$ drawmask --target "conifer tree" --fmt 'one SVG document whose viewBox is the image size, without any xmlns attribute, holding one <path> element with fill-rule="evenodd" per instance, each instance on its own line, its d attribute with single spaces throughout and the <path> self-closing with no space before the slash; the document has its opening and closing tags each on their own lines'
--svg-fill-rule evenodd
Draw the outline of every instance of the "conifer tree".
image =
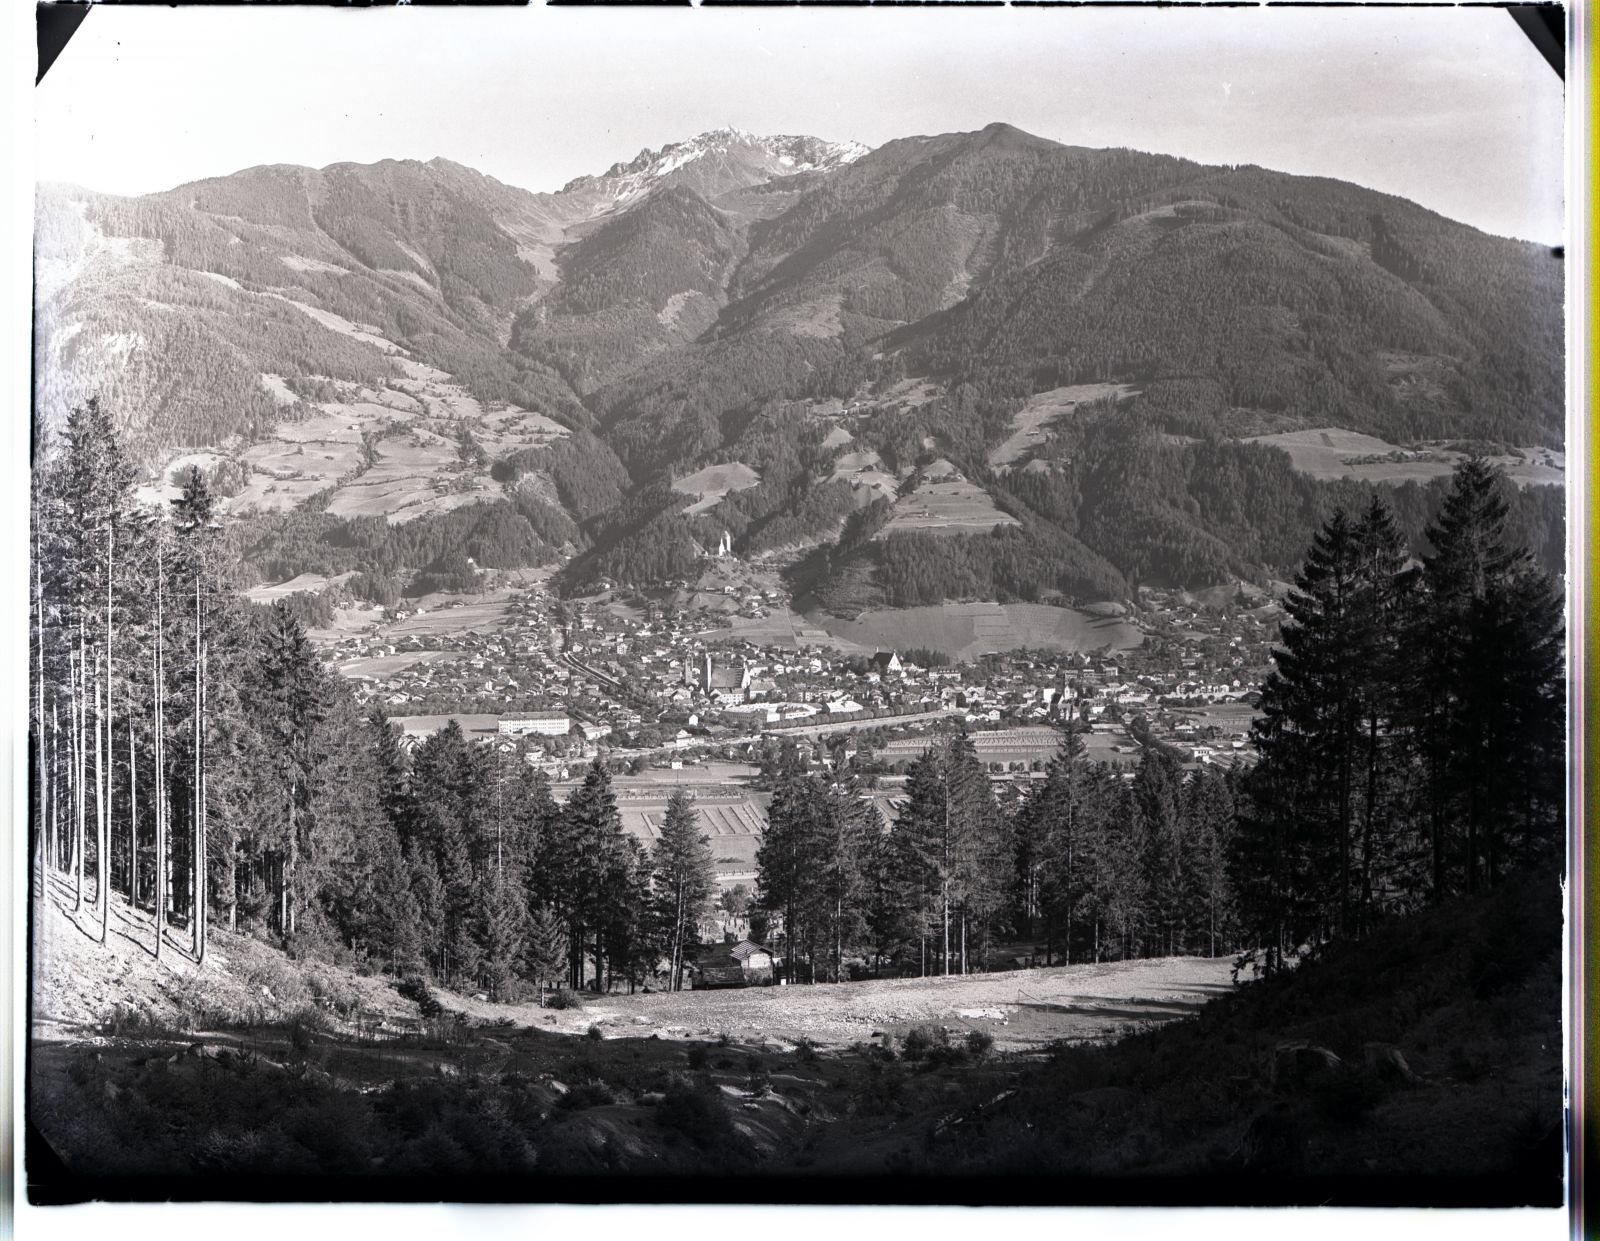
<svg viewBox="0 0 1600 1241">
<path fill-rule="evenodd" d="M 1057 944 L 1056 931 L 1060 927 L 1062 958 L 1071 964 L 1074 935 L 1088 891 L 1092 867 L 1093 833 L 1087 829 L 1085 797 L 1087 778 L 1086 751 L 1080 734 L 1070 730 L 1063 736 L 1060 748 L 1046 766 L 1045 781 L 1031 787 L 1017 817 L 1019 846 L 1026 832 L 1031 841 L 1021 853 L 1027 860 L 1029 931 L 1035 909 L 1044 916 L 1046 925 L 1047 964 L 1053 962 Z"/>
<path fill-rule="evenodd" d="M 1142 949 L 1162 955 L 1175 955 L 1184 934 L 1185 865 L 1188 853 L 1180 804 L 1182 773 L 1178 763 L 1163 748 L 1147 745 L 1131 786 L 1145 897 L 1146 932 Z"/>
<path fill-rule="evenodd" d="M 615 887 L 625 868 L 619 855 L 623 846 L 621 824 L 608 771 L 597 757 L 588 769 L 583 782 L 562 808 L 558 833 L 570 869 L 571 894 L 567 928 L 571 957 L 572 985 L 579 988 L 583 980 L 585 953 L 593 951 L 596 990 L 603 988 L 605 973 L 605 932 L 619 901 L 626 898 Z"/>
<path fill-rule="evenodd" d="M 926 977 L 930 967 L 929 935 L 939 923 L 943 906 L 942 831 L 946 816 L 945 791 L 942 767 L 937 751 L 931 748 L 910 765 L 904 789 L 907 800 L 891 831 L 890 848 L 892 870 L 897 874 L 906 924 L 917 945 L 918 972 Z"/>
<path fill-rule="evenodd" d="M 801 771 L 791 752 L 779 764 L 768 815 L 768 826 L 757 852 L 758 879 L 755 901 L 760 908 L 781 918 L 786 964 L 790 979 L 798 981 L 803 971 L 808 981 L 816 982 L 816 948 L 825 928 L 821 926 L 825 901 L 822 882 L 826 836 L 826 794 L 819 781 Z"/>
<path fill-rule="evenodd" d="M 1437 520 L 1426 534 L 1433 553 L 1424 559 L 1424 599 L 1412 649 L 1420 674 L 1419 709 L 1415 725 L 1427 772 L 1433 894 L 1436 898 L 1460 887 L 1470 892 L 1495 884 L 1512 861 L 1558 842 L 1562 821 L 1563 629 L 1559 597 L 1512 534 L 1503 472 L 1474 457 L 1459 466 Z"/>
<path fill-rule="evenodd" d="M 306 837 L 311 829 L 312 779 L 318 756 L 313 742 L 325 711 L 325 689 L 322 674 L 301 627 L 289 609 L 280 603 L 273 605 L 262 633 L 251 706 L 270 748 L 281 799 L 277 849 L 278 931 L 286 937 L 293 937 L 305 893 L 298 885 L 297 873 Z"/>
<path fill-rule="evenodd" d="M 477 919 L 477 937 L 481 954 L 480 975 L 491 999 L 502 1001 L 514 998 L 520 978 L 520 968 L 527 945 L 527 909 L 514 867 L 510 874 L 497 868 L 490 871 L 484 884 Z"/>
<path fill-rule="evenodd" d="M 684 789 L 678 788 L 670 795 L 659 838 L 654 847 L 654 870 L 666 917 L 666 933 L 670 965 L 669 986 L 673 991 L 681 989 L 686 948 L 698 942 L 700 921 L 710 900 L 715 881 L 712 853 L 708 837 L 701 832 L 692 800 Z"/>
<path fill-rule="evenodd" d="M 1291 904 L 1295 910 L 1257 911 L 1271 921 L 1290 920 L 1283 929 L 1296 944 L 1308 936 L 1316 940 L 1353 931 L 1352 846 L 1358 761 L 1363 741 L 1362 652 L 1373 648 L 1372 608 L 1362 601 L 1370 582 L 1361 538 L 1343 510 L 1337 510 L 1317 536 L 1286 605 L 1281 647 L 1274 651 L 1275 668 L 1263 687 L 1260 717 L 1253 728 L 1261 759 L 1253 793 L 1265 839 L 1251 843 L 1259 862 L 1280 878 L 1270 899 Z"/>
<path fill-rule="evenodd" d="M 1215 957 L 1234 943 L 1235 912 L 1229 869 L 1234 830 L 1235 809 L 1226 778 L 1214 768 L 1204 767 L 1196 771 L 1184 787 L 1182 811 L 1188 848 L 1186 864 L 1185 923 L 1191 936 L 1190 947 L 1199 944 L 1205 955 Z"/>
<path fill-rule="evenodd" d="M 549 905 L 535 906 L 528 917 L 523 959 L 523 973 L 535 987 L 541 990 L 548 984 L 560 981 L 566 973 L 568 957 L 568 945 L 564 928 L 557 912 Z"/>
</svg>

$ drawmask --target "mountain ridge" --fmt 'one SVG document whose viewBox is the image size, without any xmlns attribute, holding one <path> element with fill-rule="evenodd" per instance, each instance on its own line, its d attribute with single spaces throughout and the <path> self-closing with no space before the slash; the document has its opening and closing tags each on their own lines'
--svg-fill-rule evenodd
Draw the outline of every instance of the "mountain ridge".
<svg viewBox="0 0 1600 1241">
<path fill-rule="evenodd" d="M 688 551 L 730 531 L 740 555 L 795 548 L 807 582 L 828 596 L 832 577 L 930 603 L 926 560 L 972 591 L 1028 589 L 1070 599 L 1124 589 L 1135 579 L 1196 581 L 1282 570 L 1332 493 L 1333 482 L 1299 476 L 1285 452 L 1244 439 L 1318 427 L 1339 428 L 1425 456 L 1428 444 L 1559 445 L 1563 432 L 1561 266 L 1538 246 L 1495 238 L 1390 195 L 1341 182 L 1134 152 L 1066 146 L 998 122 L 979 131 L 899 138 L 875 147 L 722 129 L 650 149 L 550 194 L 521 189 L 448 159 L 261 166 L 132 199 L 44 186 L 40 196 L 39 408 L 47 423 L 95 391 L 152 454 L 204 445 L 233 455 L 282 421 L 326 411 L 330 383 L 402 393 L 418 365 L 452 377 L 486 418 L 499 408 L 583 433 L 563 447 L 564 470 L 629 471 L 621 502 L 590 495 L 581 508 L 588 546 L 567 574 L 574 589 L 601 576 L 641 584 L 684 575 Z M 952 460 L 974 495 L 949 534 L 932 518 L 845 545 L 886 487 L 908 486 L 926 453 Z M 762 482 L 687 516 L 658 476 L 739 461 Z M 511 439 L 500 468 L 509 496 L 529 469 L 548 480 L 543 448 Z M 1045 418 L 1022 412 L 1037 395 L 1082 389 L 1121 394 L 1065 404 Z M 1273 504 L 1251 506 L 1212 484 L 1215 474 L 1255 477 Z M 1001 471 L 987 465 L 1002 440 L 1018 445 Z M 1008 515 L 983 534 L 981 512 Z"/>
</svg>

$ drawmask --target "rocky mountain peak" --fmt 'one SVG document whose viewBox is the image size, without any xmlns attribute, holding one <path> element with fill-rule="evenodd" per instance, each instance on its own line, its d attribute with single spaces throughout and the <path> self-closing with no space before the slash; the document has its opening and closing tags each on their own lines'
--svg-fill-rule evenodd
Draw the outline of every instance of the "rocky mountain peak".
<svg viewBox="0 0 1600 1241">
<path fill-rule="evenodd" d="M 851 163 L 870 149 L 857 142 L 833 142 L 805 135 L 757 135 L 730 127 L 705 132 L 683 141 L 641 151 L 633 160 L 616 163 L 602 175 L 578 177 L 562 189 L 561 194 L 596 198 L 602 211 L 624 206 L 665 185 L 683 185 L 709 198 L 731 190 L 757 185 L 776 178 L 805 172 L 826 171 Z"/>
</svg>

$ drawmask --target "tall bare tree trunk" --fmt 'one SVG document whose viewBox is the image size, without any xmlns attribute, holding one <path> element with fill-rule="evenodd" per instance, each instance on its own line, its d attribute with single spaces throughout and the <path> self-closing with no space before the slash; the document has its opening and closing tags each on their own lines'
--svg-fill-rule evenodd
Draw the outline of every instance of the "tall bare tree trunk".
<svg viewBox="0 0 1600 1241">
<path fill-rule="evenodd" d="M 64 865 L 62 854 L 62 833 L 60 819 L 60 799 L 58 795 L 51 803 L 52 867 L 58 871 Z M 59 702 L 51 705 L 51 770 L 53 783 L 55 768 L 60 762 Z"/>
<path fill-rule="evenodd" d="M 37 609 L 36 623 L 38 656 L 37 661 L 37 726 L 35 731 L 39 805 L 38 826 L 38 846 L 40 858 L 40 883 L 41 897 L 45 879 L 46 861 L 50 849 L 49 814 L 49 769 L 46 750 L 47 740 L 45 726 L 45 640 L 42 575 L 36 530 L 35 537 L 35 582 Z"/>
<path fill-rule="evenodd" d="M 947 977 L 950 973 L 950 906 L 948 877 L 942 884 L 941 902 L 942 908 L 942 973 Z"/>
<path fill-rule="evenodd" d="M 200 818 L 202 826 L 202 847 L 200 851 L 201 895 L 200 911 L 202 935 L 199 957 L 203 962 L 209 926 L 209 909 L 205 896 L 209 889 L 209 842 L 206 830 L 208 823 L 208 798 L 207 771 L 204 759 L 205 753 L 205 733 L 202 727 L 201 744 L 200 783 Z M 202 713 L 208 711 L 207 701 L 209 697 L 209 647 L 203 644 L 201 661 L 202 675 Z"/>
<path fill-rule="evenodd" d="M 113 777 L 114 764 L 112 686 L 113 676 L 113 592 L 114 570 L 114 529 L 112 521 L 108 519 L 107 532 L 105 662 L 104 762 L 102 803 L 103 811 L 100 837 L 99 888 L 100 940 L 104 944 L 108 930 L 111 876 L 110 854 L 111 850 Z M 100 747 L 100 740 L 97 732 L 97 751 Z M 97 685 L 97 706 L 100 691 Z"/>
<path fill-rule="evenodd" d="M 205 952 L 206 893 L 205 889 L 206 841 L 202 751 L 204 734 L 204 655 L 200 593 L 200 572 L 197 564 L 196 574 L 195 699 L 194 703 L 193 770 L 193 844 L 191 861 L 193 878 L 193 903 L 192 916 L 195 958 L 197 963 L 203 961 Z"/>
<path fill-rule="evenodd" d="M 294 881 L 298 858 L 297 783 L 292 781 L 290 791 L 288 857 L 287 869 L 282 882 L 282 911 L 283 931 L 286 937 L 294 932 L 295 906 Z"/>
<path fill-rule="evenodd" d="M 128 888 L 130 909 L 137 908 L 137 851 L 138 841 L 137 822 L 137 758 L 135 716 L 130 699 L 127 727 L 129 772 L 129 869 Z"/>
<path fill-rule="evenodd" d="M 87 723 L 84 691 L 87 681 L 87 674 L 84 665 L 85 643 L 81 622 L 77 664 L 74 676 L 74 738 L 75 746 L 74 789 L 75 815 L 74 863 L 75 879 L 74 912 L 80 911 L 83 903 L 85 837 L 87 810 L 85 792 L 87 769 L 85 747 Z"/>
<path fill-rule="evenodd" d="M 99 656 L 97 652 L 95 663 L 94 703 L 96 720 L 94 736 L 97 867 L 96 914 L 100 921 L 100 943 L 105 942 L 109 904 L 107 898 L 109 821 L 106 800 L 107 787 L 106 776 L 107 765 L 103 734 L 99 724 L 104 714 L 101 705 L 101 684 L 99 678 Z"/>
<path fill-rule="evenodd" d="M 942 759 L 944 826 L 942 849 L 941 899 L 943 936 L 942 961 L 942 973 L 947 977 L 950 973 L 950 904 L 949 891 L 951 862 L 950 857 L 950 795 L 948 757 Z"/>
<path fill-rule="evenodd" d="M 164 673 L 163 570 L 161 553 L 158 546 L 157 606 L 156 613 L 156 643 L 154 655 L 155 761 L 155 884 L 154 903 L 155 955 L 159 960 L 164 935 L 167 894 L 167 792 L 165 762 L 164 713 Z"/>
</svg>

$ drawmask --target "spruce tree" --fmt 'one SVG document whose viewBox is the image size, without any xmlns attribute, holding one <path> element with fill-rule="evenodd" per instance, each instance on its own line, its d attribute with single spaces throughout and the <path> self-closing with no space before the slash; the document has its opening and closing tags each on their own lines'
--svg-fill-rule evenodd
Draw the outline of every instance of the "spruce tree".
<svg viewBox="0 0 1600 1241">
<path fill-rule="evenodd" d="M 1037 875 L 1035 905 L 1045 916 L 1047 963 L 1053 962 L 1058 942 L 1056 936 L 1059 927 L 1062 958 L 1071 964 L 1074 935 L 1089 887 L 1092 840 L 1084 822 L 1087 773 L 1086 751 L 1080 734 L 1070 729 L 1062 738 L 1061 747 L 1046 766 L 1044 781 L 1031 787 L 1019 818 L 1019 840 L 1023 831 L 1029 831 L 1035 841 L 1028 849 Z"/>
<path fill-rule="evenodd" d="M 306 895 L 297 882 L 300 859 L 311 824 L 312 777 L 318 758 L 313 742 L 325 709 L 324 677 L 300 625 L 289 608 L 280 603 L 272 607 L 261 637 L 250 704 L 273 758 L 278 794 L 279 819 L 275 848 L 278 863 L 277 928 L 284 937 L 293 937 L 299 912 Z"/>
<path fill-rule="evenodd" d="M 621 824 L 608 772 L 597 757 L 588 769 L 581 787 L 574 791 L 562 809 L 558 831 L 571 886 L 567 928 L 572 962 L 572 986 L 582 985 L 585 953 L 593 952 L 596 990 L 603 988 L 605 972 L 605 931 L 619 901 L 627 897 L 616 888 L 626 869 L 618 855 L 623 846 Z"/>
<path fill-rule="evenodd" d="M 525 977 L 541 991 L 548 985 L 562 980 L 566 973 L 568 958 L 568 946 L 565 929 L 557 912 L 550 905 L 539 905 L 528 914 L 522 967 Z"/>
<path fill-rule="evenodd" d="M 1135 830 L 1140 846 L 1146 921 L 1144 951 L 1164 955 L 1176 955 L 1185 932 L 1184 919 L 1186 887 L 1185 866 L 1189 852 L 1184 833 L 1185 822 L 1181 812 L 1182 772 L 1176 760 L 1163 748 L 1147 745 L 1131 786 L 1132 801 L 1136 816 Z"/>
<path fill-rule="evenodd" d="M 665 912 L 671 990 L 680 990 L 686 950 L 699 940 L 699 923 L 710 900 L 716 879 L 709 838 L 700 831 L 697 813 L 687 792 L 679 787 L 670 796 L 659 837 L 654 846 L 654 869 Z"/>
<path fill-rule="evenodd" d="M 489 873 L 482 888 L 480 904 L 476 914 L 477 923 L 476 932 L 480 955 L 479 975 L 491 999 L 501 1002 L 515 998 L 521 978 L 521 968 L 527 945 L 527 910 L 515 872 L 508 874 L 497 868 Z"/>
<path fill-rule="evenodd" d="M 1537 851 L 1557 848 L 1562 826 L 1563 628 L 1559 596 L 1512 534 L 1504 473 L 1477 458 L 1459 466 L 1439 515 L 1426 534 L 1433 553 L 1424 558 L 1422 616 L 1414 631 L 1412 654 L 1421 675 L 1416 728 L 1427 772 L 1433 891 L 1436 898 L 1460 887 L 1472 892 L 1496 883 L 1510 864 Z"/>
<path fill-rule="evenodd" d="M 1213 767 L 1201 767 L 1184 786 L 1182 813 L 1185 825 L 1184 834 L 1187 850 L 1184 872 L 1184 922 L 1189 931 L 1191 947 L 1198 944 L 1207 956 L 1215 957 L 1234 943 L 1235 910 L 1228 866 L 1233 844 L 1235 809 L 1226 777 Z"/>
<path fill-rule="evenodd" d="M 1362 602 L 1370 582 L 1362 541 L 1344 510 L 1337 510 L 1316 537 L 1285 608 L 1280 647 L 1273 652 L 1275 667 L 1262 689 L 1261 715 L 1252 728 L 1261 757 L 1252 792 L 1259 816 L 1249 821 L 1261 838 L 1244 843 L 1258 869 L 1276 877 L 1268 887 L 1255 890 L 1274 907 L 1255 909 L 1258 924 L 1272 923 L 1295 943 L 1353 932 L 1353 836 L 1356 782 L 1363 738 L 1362 653 L 1373 648 L 1374 611 Z"/>
<path fill-rule="evenodd" d="M 815 779 L 802 773 L 794 763 L 785 762 L 778 773 L 768 815 L 768 826 L 757 852 L 758 875 L 756 901 L 761 908 L 782 918 L 784 954 L 790 979 L 799 980 L 803 961 L 809 981 L 815 981 L 816 965 L 815 953 L 823 898 L 821 872 L 823 863 L 825 798 L 823 789 Z"/>
</svg>

